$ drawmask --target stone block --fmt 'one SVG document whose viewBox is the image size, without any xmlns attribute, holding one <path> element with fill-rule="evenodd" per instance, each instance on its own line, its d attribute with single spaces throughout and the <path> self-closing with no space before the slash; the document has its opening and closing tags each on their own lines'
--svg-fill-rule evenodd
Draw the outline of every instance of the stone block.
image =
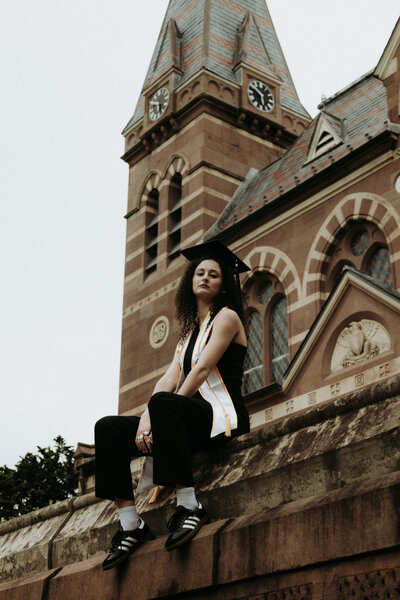
<svg viewBox="0 0 400 600">
<path fill-rule="evenodd" d="M 117 527 L 118 518 L 114 503 L 107 500 L 99 501 L 92 493 L 75 499 L 74 504 L 74 511 L 69 520 L 55 538 L 52 545 L 52 567 L 68 565 L 103 553 L 108 549 L 110 540 Z"/>
<path fill-rule="evenodd" d="M 83 598 L 87 600 L 109 599 L 128 600 L 145 600 L 166 597 L 176 593 L 183 593 L 212 586 L 214 573 L 214 557 L 217 549 L 214 547 L 215 535 L 227 522 L 223 521 L 205 526 L 187 547 L 167 553 L 164 546 L 166 537 L 150 541 L 136 551 L 128 561 L 109 571 L 102 571 L 101 564 L 104 556 L 93 558 L 66 566 L 49 582 L 47 600 L 58 600 L 62 598 Z"/>
<path fill-rule="evenodd" d="M 311 565 L 393 548 L 400 543 L 400 533 L 398 529 L 398 500 L 400 492 L 400 472 L 376 480 L 353 485 L 311 498 L 296 501 L 275 509 L 236 519 L 221 532 L 219 543 L 221 560 L 218 565 L 218 583 L 221 584 L 256 576 L 303 568 Z"/>
<path fill-rule="evenodd" d="M 0 584 L 0 600 L 42 600 L 48 580 L 58 571 L 54 569 L 16 580 L 4 582 Z"/>
<path fill-rule="evenodd" d="M 51 542 L 57 533 L 71 516 L 73 499 L 69 499 L 49 506 L 45 508 L 12 520 L 0 526 L 0 579 L 4 581 L 47 570 L 52 567 L 50 563 Z"/>
<path fill-rule="evenodd" d="M 47 591 L 46 600 L 58 600 L 62 599 L 79 600 L 113 600 L 118 598 L 118 574 L 116 569 L 108 572 L 103 571 L 101 567 L 102 557 L 95 557 L 90 559 L 65 566 L 49 582 Z"/>
<path fill-rule="evenodd" d="M 195 590 L 200 590 L 213 585 L 214 575 L 214 560 L 218 550 L 216 545 L 219 531 L 226 525 L 227 521 L 223 520 L 204 526 L 193 540 L 187 545 L 170 552 L 166 551 L 164 545 L 167 537 L 160 538 L 146 545 L 133 555 L 126 566 L 126 583 L 121 584 L 119 600 L 130 600 L 132 596 L 132 581 L 136 582 L 134 593 L 135 600 L 147 600 L 151 598 L 158 598 L 169 597 L 174 594 L 183 594 Z"/>
</svg>

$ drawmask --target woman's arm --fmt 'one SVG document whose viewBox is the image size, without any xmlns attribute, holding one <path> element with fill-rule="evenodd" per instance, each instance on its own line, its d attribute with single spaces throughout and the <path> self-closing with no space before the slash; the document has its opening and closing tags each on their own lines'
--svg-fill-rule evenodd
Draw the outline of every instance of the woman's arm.
<svg viewBox="0 0 400 600">
<path fill-rule="evenodd" d="M 175 353 L 174 358 L 166 372 L 158 381 L 153 391 L 153 394 L 160 392 L 173 392 L 177 386 L 179 375 L 179 357 L 177 353 Z M 151 423 L 148 409 L 147 406 L 141 417 L 136 436 L 138 437 L 146 432 L 150 434 L 151 432 Z M 144 437 L 142 440 L 135 439 L 137 448 L 146 454 L 151 452 L 151 443 L 148 437 Z"/>
<path fill-rule="evenodd" d="M 179 394 L 189 397 L 191 397 L 195 394 L 211 372 L 216 366 L 218 362 L 232 341 L 243 328 L 240 318 L 235 311 L 228 309 L 219 313 L 215 318 L 213 323 L 211 336 L 206 346 L 201 354 L 198 362 L 192 369 L 178 391 Z"/>
<path fill-rule="evenodd" d="M 154 394 L 158 392 L 174 392 L 178 383 L 179 375 L 179 356 L 176 351 L 173 359 L 165 374 L 160 378 L 154 388 L 153 393 Z"/>
</svg>

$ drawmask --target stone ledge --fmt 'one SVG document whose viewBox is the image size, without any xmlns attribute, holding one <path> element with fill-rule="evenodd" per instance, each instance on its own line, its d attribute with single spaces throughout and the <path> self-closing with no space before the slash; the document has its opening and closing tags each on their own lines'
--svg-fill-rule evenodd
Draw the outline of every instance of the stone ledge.
<svg viewBox="0 0 400 600">
<path fill-rule="evenodd" d="M 263 427 L 231 442 L 213 453 L 203 453 L 194 460 L 196 486 L 201 500 L 208 508 L 214 521 L 257 513 L 353 484 L 361 485 L 367 480 L 374 480 L 397 470 L 400 463 L 400 396 L 383 398 L 396 390 L 400 379 L 394 378 L 367 390 L 363 390 L 356 395 L 338 400 L 328 406 L 308 410 L 303 414 L 286 418 L 279 423 Z M 59 503 L 3 524 L 0 530 L 0 577 L 4 580 L 67 565 L 99 555 L 108 548 L 110 538 L 117 527 L 114 505 L 109 501 L 100 501 L 91 494 Z M 164 489 L 155 505 L 147 504 L 150 494 L 139 496 L 137 502 L 140 511 L 156 535 L 164 535 L 166 522 L 173 509 L 174 499 L 170 489 Z"/>
<path fill-rule="evenodd" d="M 72 513 L 73 509 L 73 505 L 76 499 L 77 498 L 71 498 L 47 506 L 16 518 L 11 519 L 8 521 L 0 524 L 0 537 L 6 534 L 26 527 L 30 527 L 45 520 L 64 515 L 67 513 Z"/>
<path fill-rule="evenodd" d="M 350 410 L 349 401 L 344 405 L 346 410 L 329 419 L 321 419 L 316 423 L 300 429 L 294 428 L 292 419 L 288 427 L 285 419 L 279 435 L 272 435 L 267 427 L 237 439 L 213 453 L 204 453 L 195 460 L 196 487 L 200 500 L 209 507 L 214 520 L 252 513 L 311 496 L 356 482 L 374 478 L 397 470 L 400 459 L 400 396 Z M 161 534 L 166 520 L 173 508 L 173 500 L 170 489 L 164 489 L 155 505 L 147 504 L 151 493 L 138 497 L 138 507 L 156 533 Z"/>
<path fill-rule="evenodd" d="M 393 376 L 357 391 L 346 394 L 312 407 L 303 410 L 293 415 L 281 418 L 271 423 L 259 426 L 247 434 L 236 439 L 231 442 L 235 449 L 239 449 L 288 434 L 320 423 L 324 421 L 357 409 L 376 404 L 384 400 L 400 395 L 400 376 Z M 201 460 L 202 452 L 194 459 Z"/>
<path fill-rule="evenodd" d="M 105 572 L 100 568 L 103 557 L 96 557 L 64 567 L 60 570 L 0 586 L 0 600 L 22 600 L 22 596 L 10 595 L 9 591 L 22 588 L 29 599 L 35 599 L 34 586 L 44 579 L 48 580 L 46 600 L 58 600 L 62 598 L 109 599 L 128 600 L 134 596 L 136 600 L 147 600 L 154 598 L 208 598 L 257 599 L 256 593 L 281 591 L 279 598 L 303 598 L 317 600 L 328 597 L 323 590 L 329 591 L 329 598 L 371 598 L 376 596 L 359 596 L 352 592 L 358 587 L 385 586 L 397 594 L 400 574 L 400 535 L 398 509 L 400 494 L 400 471 L 360 485 L 352 485 L 303 500 L 295 501 L 283 506 L 230 520 L 223 520 L 206 525 L 186 548 L 167 553 L 164 548 L 165 537 L 150 542 L 138 550 L 126 563 L 115 569 Z M 366 564 L 365 569 L 375 572 L 374 578 L 366 575 L 353 578 L 353 573 L 362 570 L 361 564 Z M 345 593 L 335 594 L 341 585 Z M 392 569 L 386 574 L 382 568 Z M 254 589 L 254 597 L 249 594 Z"/>
<path fill-rule="evenodd" d="M 217 583 L 221 584 L 269 573 L 274 573 L 298 569 L 317 564 L 398 547 L 400 543 L 398 500 L 400 496 L 400 471 L 373 481 L 353 485 L 308 499 L 296 501 L 284 506 L 257 514 L 236 519 L 222 532 L 219 543 L 221 554 L 229 554 L 231 560 L 219 563 Z M 240 548 L 240 552 L 233 552 L 232 548 Z"/>
</svg>

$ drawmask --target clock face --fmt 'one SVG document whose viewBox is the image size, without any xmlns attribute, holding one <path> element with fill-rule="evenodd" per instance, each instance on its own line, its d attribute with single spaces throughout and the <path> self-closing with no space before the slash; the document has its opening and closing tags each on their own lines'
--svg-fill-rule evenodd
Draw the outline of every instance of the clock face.
<svg viewBox="0 0 400 600">
<path fill-rule="evenodd" d="M 252 104 L 259 110 L 263 112 L 267 112 L 271 111 L 274 107 L 274 98 L 272 93 L 265 83 L 258 80 L 252 80 L 248 85 L 248 96 Z"/>
<path fill-rule="evenodd" d="M 149 102 L 149 115 L 150 119 L 154 121 L 160 118 L 164 113 L 168 105 L 169 99 L 169 91 L 165 86 L 157 90 Z"/>
</svg>

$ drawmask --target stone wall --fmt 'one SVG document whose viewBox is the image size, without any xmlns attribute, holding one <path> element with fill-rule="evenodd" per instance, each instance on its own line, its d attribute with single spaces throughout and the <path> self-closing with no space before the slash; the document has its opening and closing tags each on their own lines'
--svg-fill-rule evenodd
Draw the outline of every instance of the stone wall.
<svg viewBox="0 0 400 600">
<path fill-rule="evenodd" d="M 121 567 L 108 572 L 102 572 L 101 564 L 111 536 L 117 527 L 116 514 L 112 502 L 96 500 L 91 494 L 59 503 L 0 525 L 0 600 L 33 599 L 101 599 L 178 597 L 185 598 L 313 599 L 320 598 L 399 598 L 400 548 L 399 508 L 400 488 L 400 379 L 393 378 L 362 391 L 260 428 L 231 442 L 211 455 L 204 453 L 195 458 L 195 473 L 200 500 L 208 507 L 212 520 L 188 546 L 171 553 L 164 552 L 165 523 L 173 508 L 171 490 L 164 489 L 155 505 L 147 504 L 148 496 L 137 498 L 140 511 L 158 537 L 141 548 Z"/>
</svg>

